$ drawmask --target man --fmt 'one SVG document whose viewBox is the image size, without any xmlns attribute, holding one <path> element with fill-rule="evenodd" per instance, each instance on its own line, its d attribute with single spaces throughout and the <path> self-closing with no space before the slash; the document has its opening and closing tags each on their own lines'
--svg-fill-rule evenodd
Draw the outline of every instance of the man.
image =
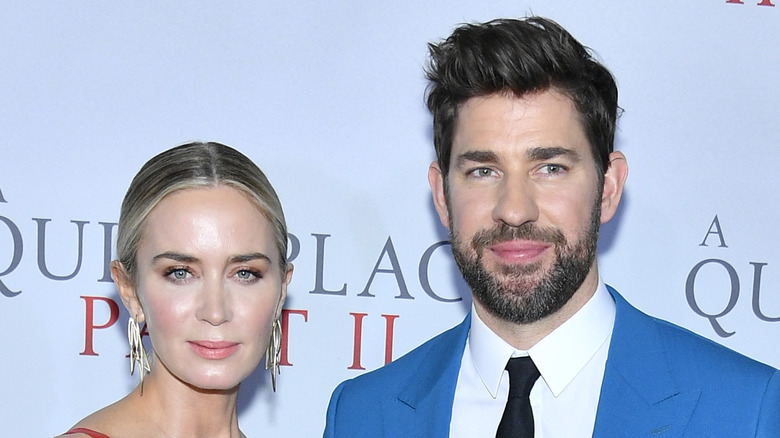
<svg viewBox="0 0 780 438">
<path fill-rule="evenodd" d="M 454 257 L 473 294 L 473 309 L 464 322 L 381 369 L 343 383 L 334 391 L 328 411 L 325 437 L 478 437 L 511 436 L 538 437 L 776 437 L 780 436 L 780 372 L 673 325 L 642 314 L 600 280 L 596 258 L 599 226 L 615 216 L 627 175 L 626 157 L 612 149 L 617 115 L 617 88 L 611 75 L 568 32 L 550 20 L 534 17 L 521 20 L 497 20 L 482 24 L 461 26 L 444 42 L 430 47 L 428 108 L 432 111 L 437 158 L 428 171 L 435 206 L 443 224 L 450 230 Z M 523 431 L 506 432 L 514 426 Z"/>
</svg>

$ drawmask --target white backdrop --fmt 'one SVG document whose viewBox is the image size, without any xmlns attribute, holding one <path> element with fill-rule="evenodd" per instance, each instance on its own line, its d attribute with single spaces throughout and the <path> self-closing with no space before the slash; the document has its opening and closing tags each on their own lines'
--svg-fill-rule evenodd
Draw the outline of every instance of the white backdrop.
<svg viewBox="0 0 780 438">
<path fill-rule="evenodd" d="M 244 151 L 263 168 L 280 194 L 298 251 L 288 300 L 287 351 L 277 394 L 272 394 L 265 370 L 260 370 L 241 388 L 240 423 L 249 436 L 313 437 L 321 434 L 329 394 L 338 382 L 385 363 L 387 325 L 392 323 L 394 359 L 460 320 L 469 307 L 468 299 L 453 302 L 465 292 L 444 241 L 448 238 L 433 211 L 426 179 L 427 166 L 434 157 L 428 115 L 423 104 L 426 43 L 446 37 L 457 23 L 536 14 L 554 18 L 595 51 L 617 77 L 623 114 L 616 146 L 627 155 L 631 172 L 620 214 L 601 231 L 600 262 L 603 278 L 639 308 L 679 324 L 773 366 L 780 366 L 780 267 L 777 191 L 780 165 L 779 9 L 768 0 L 610 1 L 431 1 L 423 2 L 298 2 L 6 1 L 0 10 L 0 327 L 4 338 L 0 366 L 0 425 L 3 435 L 38 437 L 59 434 L 88 413 L 125 395 L 137 382 L 128 374 L 125 309 L 111 326 L 111 300 L 119 303 L 117 292 L 106 276 L 121 199 L 134 173 L 153 154 L 189 140 L 218 140 Z"/>
</svg>

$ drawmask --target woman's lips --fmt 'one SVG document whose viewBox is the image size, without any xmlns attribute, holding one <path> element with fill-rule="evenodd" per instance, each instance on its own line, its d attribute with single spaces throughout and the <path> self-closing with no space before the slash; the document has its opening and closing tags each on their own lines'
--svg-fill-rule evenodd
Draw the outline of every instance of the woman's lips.
<svg viewBox="0 0 780 438">
<path fill-rule="evenodd" d="M 194 352 L 205 359 L 216 360 L 224 359 L 230 356 L 239 348 L 240 344 L 238 343 L 226 341 L 215 341 L 199 340 L 197 341 L 190 341 L 189 343 Z"/>
</svg>

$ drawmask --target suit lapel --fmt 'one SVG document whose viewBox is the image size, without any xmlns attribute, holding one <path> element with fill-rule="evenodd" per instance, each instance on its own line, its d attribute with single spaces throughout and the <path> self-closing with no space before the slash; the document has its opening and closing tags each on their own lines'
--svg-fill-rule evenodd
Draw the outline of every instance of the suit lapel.
<svg viewBox="0 0 780 438">
<path fill-rule="evenodd" d="M 616 303 L 616 318 L 604 375 L 594 431 L 594 437 L 632 437 L 653 436 L 664 437 L 681 436 L 696 406 L 700 393 L 696 391 L 681 392 L 672 375 L 667 358 L 668 352 L 653 320 L 628 304 L 614 289 L 607 287 Z"/>
<path fill-rule="evenodd" d="M 469 313 L 461 324 L 444 333 L 431 347 L 420 363 L 418 368 L 398 394 L 398 405 L 393 409 L 398 415 L 390 420 L 395 424 L 386 424 L 385 430 L 390 431 L 397 427 L 401 428 L 407 436 L 448 437 L 456 385 L 463 353 L 470 326 L 471 314 Z M 390 433 L 386 436 L 402 436 Z"/>
<path fill-rule="evenodd" d="M 668 352 L 653 320 L 628 304 L 614 289 L 607 287 L 616 303 L 616 319 L 610 346 L 594 429 L 593 437 L 673 437 L 682 436 L 699 399 L 699 391 L 682 392 L 675 382 L 667 360 Z M 383 407 L 394 413 L 384 424 L 385 436 L 403 436 L 448 437 L 454 396 L 462 356 L 470 326 L 470 313 L 462 323 L 446 332 L 432 345 L 419 363 L 416 371 L 402 388 L 392 407 Z"/>
</svg>

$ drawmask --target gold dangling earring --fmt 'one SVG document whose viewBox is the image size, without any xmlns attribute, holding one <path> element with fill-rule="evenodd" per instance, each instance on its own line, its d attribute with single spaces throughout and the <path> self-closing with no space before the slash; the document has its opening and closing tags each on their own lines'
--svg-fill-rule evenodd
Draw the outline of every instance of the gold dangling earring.
<svg viewBox="0 0 780 438">
<path fill-rule="evenodd" d="M 266 354 L 266 358 L 265 369 L 270 369 L 273 392 L 276 392 L 276 386 L 277 376 L 280 372 L 281 345 L 282 333 L 281 322 L 277 318 L 273 323 L 269 345 Z"/>
<path fill-rule="evenodd" d="M 132 316 L 128 321 L 128 338 L 130 349 L 130 369 L 131 375 L 133 375 L 136 362 L 139 364 L 139 369 L 141 386 L 140 390 L 142 396 L 143 394 L 143 389 L 144 375 L 150 371 L 147 355 L 141 339 L 141 331 L 139 325 Z"/>
</svg>

